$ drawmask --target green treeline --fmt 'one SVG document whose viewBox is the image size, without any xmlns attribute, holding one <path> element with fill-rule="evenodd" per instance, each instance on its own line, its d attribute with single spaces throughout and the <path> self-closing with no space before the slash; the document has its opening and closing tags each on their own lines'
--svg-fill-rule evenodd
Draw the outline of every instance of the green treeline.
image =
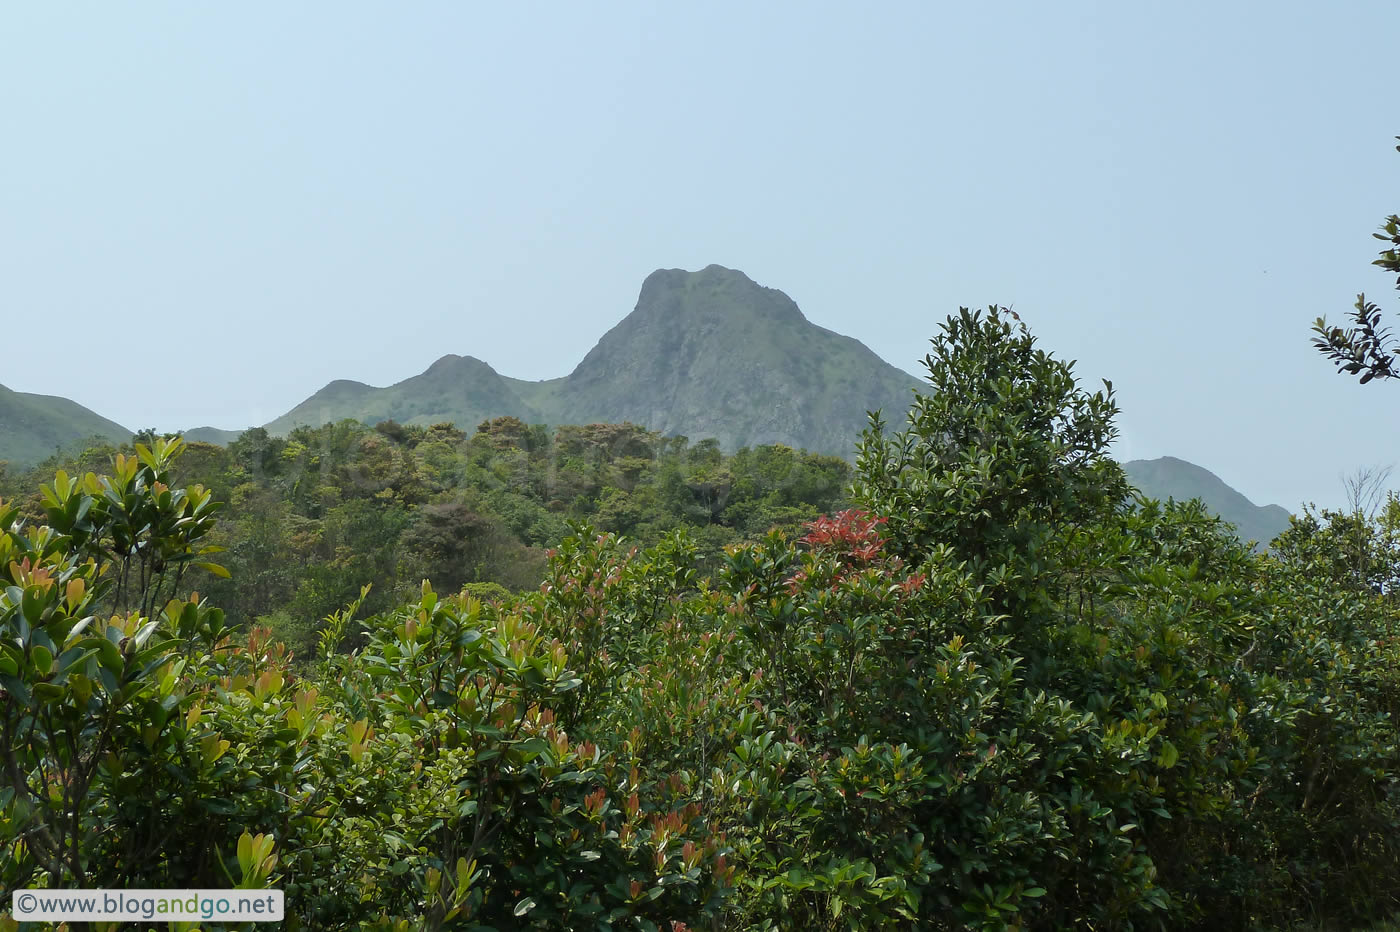
<svg viewBox="0 0 1400 932">
<path fill-rule="evenodd" d="M 230 578 L 206 580 L 200 589 L 225 611 L 230 623 L 266 625 L 299 656 L 307 656 L 321 620 L 356 598 L 362 585 L 373 585 L 366 609 L 376 611 L 398 605 L 426 579 L 440 592 L 493 583 L 515 593 L 537 588 L 544 576 L 547 550 L 559 544 L 579 520 L 647 546 L 684 527 L 713 567 L 723 548 L 779 527 L 796 534 L 804 523 L 843 506 L 851 469 L 844 460 L 769 445 L 724 456 L 714 442 L 664 437 L 631 424 L 548 428 L 507 417 L 484 422 L 471 437 L 447 423 L 423 429 L 387 421 L 370 428 L 353 421 L 295 430 L 283 439 L 252 428 L 227 447 L 192 442 L 173 466 L 173 483 L 205 485 L 225 505 L 208 543 L 226 548 L 220 559 Z M 37 487 L 58 468 L 74 474 L 105 469 L 119 449 L 96 441 L 78 457 L 52 459 L 27 473 L 0 478 L 0 496 L 16 500 L 32 520 L 43 518 Z"/>
<path fill-rule="evenodd" d="M 1400 500 L 1375 517 L 1322 513 L 1297 520 L 1266 555 L 1250 551 L 1199 506 L 1138 500 L 1107 453 L 1117 409 L 1110 386 L 1089 393 L 1006 312 L 950 317 L 928 355 L 929 385 L 896 431 L 873 418 L 854 465 L 771 447 L 724 458 L 712 445 L 663 440 L 631 427 L 536 428 L 500 419 L 468 438 L 450 428 L 332 426 L 278 440 L 251 431 L 226 451 L 157 438 L 0 507 L 0 793 L 0 883 L 16 886 L 283 888 L 291 929 L 1358 929 L 1400 910 L 1400 601 Z M 256 619 L 271 619 L 296 644 L 297 660 Z"/>
</svg>

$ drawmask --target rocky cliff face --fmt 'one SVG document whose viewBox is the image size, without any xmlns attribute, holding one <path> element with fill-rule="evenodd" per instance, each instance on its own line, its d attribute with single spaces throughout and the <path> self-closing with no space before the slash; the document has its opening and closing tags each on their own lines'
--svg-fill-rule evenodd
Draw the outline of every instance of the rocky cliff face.
<svg viewBox="0 0 1400 932">
<path fill-rule="evenodd" d="M 560 423 L 631 421 L 664 433 L 717 439 L 725 449 L 774 442 L 828 453 L 849 454 L 871 408 L 879 408 L 901 421 L 918 380 L 883 361 L 859 342 L 809 323 L 787 294 L 758 285 L 742 273 L 712 265 L 701 271 L 662 270 L 646 278 L 635 310 L 601 339 L 566 380 L 553 413 Z"/>
</svg>

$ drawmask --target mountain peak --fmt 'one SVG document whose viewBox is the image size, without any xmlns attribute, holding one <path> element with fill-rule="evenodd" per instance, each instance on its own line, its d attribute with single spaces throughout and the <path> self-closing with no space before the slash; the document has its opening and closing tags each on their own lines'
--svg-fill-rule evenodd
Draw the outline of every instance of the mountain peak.
<svg viewBox="0 0 1400 932">
<path fill-rule="evenodd" d="M 490 365 L 484 361 L 470 355 L 464 356 L 453 354 L 445 354 L 430 365 L 424 374 L 450 372 L 455 370 L 486 369 L 493 369 Z"/>
<path fill-rule="evenodd" d="M 699 271 L 679 269 L 658 269 L 645 279 L 633 315 L 660 315 L 669 318 L 685 317 L 692 320 L 719 315 L 725 317 L 760 316 L 795 322 L 806 322 L 806 318 L 792 299 L 780 290 L 760 285 L 743 272 L 712 263 Z"/>
<path fill-rule="evenodd" d="M 632 421 L 662 433 L 717 439 L 725 449 L 773 442 L 849 456 L 870 409 L 883 408 L 895 423 L 902 420 L 918 380 L 886 363 L 858 341 L 832 333 L 809 322 L 792 299 L 780 290 L 759 285 L 743 272 L 711 264 L 701 270 L 661 269 L 646 277 L 634 311 L 604 335 L 570 375 L 557 412 L 561 423 Z"/>
<path fill-rule="evenodd" d="M 695 271 L 679 268 L 657 269 L 644 280 L 643 289 L 653 282 L 684 281 L 692 279 L 721 280 L 733 280 L 751 285 L 757 284 L 747 274 L 740 270 L 730 268 L 714 263 L 712 263 L 699 270 Z"/>
</svg>

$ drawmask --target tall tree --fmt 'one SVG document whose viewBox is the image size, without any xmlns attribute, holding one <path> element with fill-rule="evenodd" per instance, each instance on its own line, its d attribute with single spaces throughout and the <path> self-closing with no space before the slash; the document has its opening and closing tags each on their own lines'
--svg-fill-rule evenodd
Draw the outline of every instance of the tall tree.
<svg viewBox="0 0 1400 932">
<path fill-rule="evenodd" d="M 878 415 L 874 415 L 859 447 L 852 501 L 871 512 L 888 518 L 887 532 L 895 551 L 917 562 L 946 545 L 975 573 L 985 576 L 996 610 L 1021 615 L 1036 589 L 1033 579 L 1071 528 L 1083 526 L 1116 509 L 1129 495 L 1121 469 L 1108 456 L 1117 410 L 1110 382 L 1093 394 L 1080 387 L 1069 364 L 1037 348 L 1033 336 L 1015 313 L 995 306 L 985 314 L 963 308 L 945 324 L 925 362 L 932 391 L 917 396 L 906 427 L 888 438 Z"/>
</svg>

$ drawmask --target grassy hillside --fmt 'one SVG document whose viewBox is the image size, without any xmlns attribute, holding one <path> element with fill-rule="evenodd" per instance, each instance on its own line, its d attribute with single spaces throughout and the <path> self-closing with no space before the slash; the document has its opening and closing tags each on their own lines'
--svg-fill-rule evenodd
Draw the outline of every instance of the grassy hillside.
<svg viewBox="0 0 1400 932">
<path fill-rule="evenodd" d="M 134 432 L 66 398 L 19 392 L 0 386 L 0 460 L 25 465 L 36 463 L 54 454 L 56 450 L 67 448 L 95 435 L 117 442 L 128 442 Z"/>
</svg>

